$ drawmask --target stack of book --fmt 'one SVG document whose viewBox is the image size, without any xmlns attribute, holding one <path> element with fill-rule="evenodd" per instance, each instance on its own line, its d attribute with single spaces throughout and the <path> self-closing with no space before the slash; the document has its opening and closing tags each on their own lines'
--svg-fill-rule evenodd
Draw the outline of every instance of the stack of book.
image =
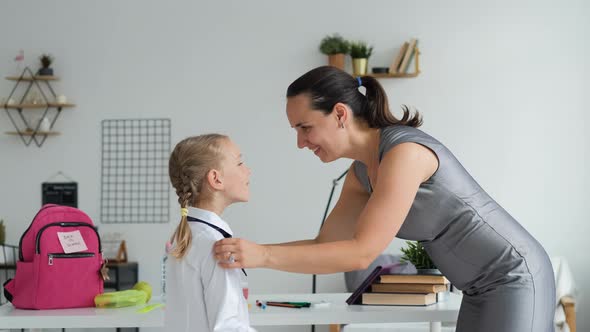
<svg viewBox="0 0 590 332">
<path fill-rule="evenodd" d="M 362 283 L 351 295 L 345 302 L 349 304 L 380 305 L 419 305 L 423 306 L 445 301 L 449 296 L 450 283 L 446 277 L 439 275 L 399 274 L 399 264 L 389 264 L 391 265 L 378 266 L 370 273 Z"/>
<path fill-rule="evenodd" d="M 417 39 L 413 38 L 403 44 L 400 49 L 398 53 L 394 58 L 389 68 L 389 74 L 402 74 L 407 73 L 412 59 L 416 56 L 417 48 Z"/>
<path fill-rule="evenodd" d="M 370 286 L 370 290 L 363 292 L 362 297 L 362 304 L 377 305 L 428 305 L 443 301 L 447 299 L 449 295 L 449 281 L 443 275 L 380 275 L 378 279 Z"/>
</svg>

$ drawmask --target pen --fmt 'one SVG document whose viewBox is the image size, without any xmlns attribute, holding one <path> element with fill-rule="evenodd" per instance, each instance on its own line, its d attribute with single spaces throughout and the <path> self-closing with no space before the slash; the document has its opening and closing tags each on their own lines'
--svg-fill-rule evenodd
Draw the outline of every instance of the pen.
<svg viewBox="0 0 590 332">
<path fill-rule="evenodd" d="M 286 304 L 298 306 L 303 307 L 310 307 L 311 305 L 311 303 L 309 302 L 286 302 L 270 301 L 271 303 Z"/>
<path fill-rule="evenodd" d="M 287 303 L 273 302 L 266 302 L 266 305 L 269 306 L 286 307 L 291 308 L 295 308 L 299 309 L 304 307 L 304 306 L 292 304 Z"/>
<path fill-rule="evenodd" d="M 277 301 L 264 301 L 256 300 L 256 305 L 262 307 L 264 310 L 264 307 L 269 306 L 276 306 L 294 308 L 306 308 L 311 307 L 311 303 L 309 302 L 299 302 Z"/>
</svg>

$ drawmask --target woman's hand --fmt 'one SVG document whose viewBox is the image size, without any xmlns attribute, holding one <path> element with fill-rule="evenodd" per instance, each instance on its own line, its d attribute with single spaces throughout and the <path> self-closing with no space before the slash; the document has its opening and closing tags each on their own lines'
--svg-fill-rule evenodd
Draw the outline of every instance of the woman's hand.
<svg viewBox="0 0 590 332">
<path fill-rule="evenodd" d="M 264 267 L 269 254 L 269 248 L 241 238 L 227 238 L 217 241 L 214 245 L 213 251 L 216 259 L 223 268 L 253 268 Z"/>
</svg>

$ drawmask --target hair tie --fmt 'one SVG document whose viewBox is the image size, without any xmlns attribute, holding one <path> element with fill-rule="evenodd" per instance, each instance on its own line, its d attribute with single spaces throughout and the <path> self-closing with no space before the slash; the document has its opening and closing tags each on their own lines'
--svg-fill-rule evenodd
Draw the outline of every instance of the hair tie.
<svg viewBox="0 0 590 332">
<path fill-rule="evenodd" d="M 181 216 L 184 217 L 188 216 L 188 209 L 186 208 L 181 208 Z"/>
<path fill-rule="evenodd" d="M 362 86 L 362 81 L 360 75 L 358 78 L 357 76 L 357 82 L 358 80 L 359 87 Z"/>
</svg>

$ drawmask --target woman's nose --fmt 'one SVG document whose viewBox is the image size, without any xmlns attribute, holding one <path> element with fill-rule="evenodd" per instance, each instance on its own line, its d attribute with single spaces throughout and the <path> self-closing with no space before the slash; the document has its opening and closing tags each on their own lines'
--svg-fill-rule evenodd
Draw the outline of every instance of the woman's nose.
<svg viewBox="0 0 590 332">
<path fill-rule="evenodd" d="M 297 144 L 298 148 L 303 149 L 305 146 L 305 139 L 302 134 L 297 134 Z"/>
</svg>

